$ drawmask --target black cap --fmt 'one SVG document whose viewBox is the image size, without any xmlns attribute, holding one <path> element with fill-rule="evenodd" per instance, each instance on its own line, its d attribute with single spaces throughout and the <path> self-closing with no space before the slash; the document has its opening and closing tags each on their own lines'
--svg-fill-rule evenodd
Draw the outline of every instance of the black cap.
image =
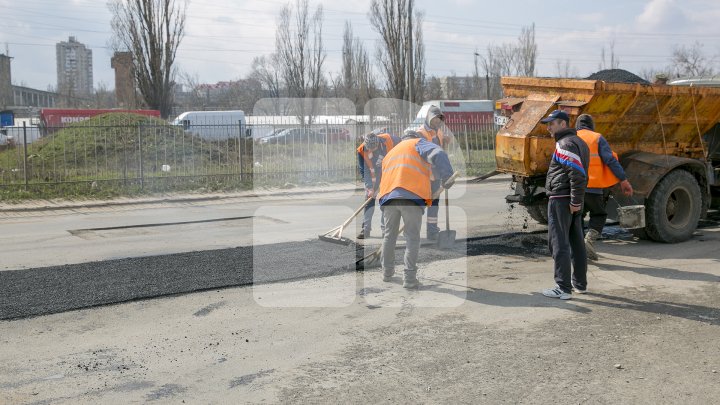
<svg viewBox="0 0 720 405">
<path fill-rule="evenodd" d="M 577 129 L 586 128 L 592 131 L 596 130 L 595 129 L 594 121 L 591 115 L 587 114 L 582 114 L 578 116 L 576 120 L 576 124 L 575 124 Z"/>
<path fill-rule="evenodd" d="M 569 115 L 565 112 L 561 110 L 556 110 L 551 113 L 545 118 L 540 121 L 542 123 L 548 123 L 557 119 L 560 119 L 566 121 L 569 125 Z"/>
</svg>

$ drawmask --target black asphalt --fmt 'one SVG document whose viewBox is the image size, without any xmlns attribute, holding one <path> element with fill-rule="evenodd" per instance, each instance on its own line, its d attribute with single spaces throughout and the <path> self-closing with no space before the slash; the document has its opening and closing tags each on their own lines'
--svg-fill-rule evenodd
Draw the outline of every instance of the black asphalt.
<svg viewBox="0 0 720 405">
<path fill-rule="evenodd" d="M 0 319 L 13 319 L 62 312 L 70 310 L 211 289 L 327 276 L 355 270 L 356 254 L 363 254 L 353 245 L 345 246 L 314 240 L 306 241 L 183 253 L 122 259 L 0 272 Z M 445 252 L 434 249 L 421 249 L 420 263 L 447 257 L 460 257 L 461 252 Z M 397 259 L 401 261 L 402 255 L 398 250 Z M 374 250 L 374 246 L 367 249 L 367 254 Z"/>
</svg>

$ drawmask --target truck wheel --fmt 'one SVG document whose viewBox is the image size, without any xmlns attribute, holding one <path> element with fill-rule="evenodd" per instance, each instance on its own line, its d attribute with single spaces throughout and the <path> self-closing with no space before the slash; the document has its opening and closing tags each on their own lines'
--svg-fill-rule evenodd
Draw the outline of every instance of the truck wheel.
<svg viewBox="0 0 720 405">
<path fill-rule="evenodd" d="M 534 203 L 536 204 L 525 206 L 531 218 L 541 224 L 546 225 L 548 222 L 548 200 L 544 200 Z"/>
<path fill-rule="evenodd" d="M 645 231 L 650 238 L 658 242 L 673 243 L 685 241 L 691 237 L 697 227 L 701 212 L 702 197 L 699 185 L 693 175 L 684 170 L 676 170 L 671 172 L 660 181 L 649 196 L 646 206 L 646 224 Z"/>
<path fill-rule="evenodd" d="M 630 229 L 629 232 L 634 236 L 641 240 L 649 240 L 650 238 L 647 233 L 645 228 L 639 228 L 637 229 Z"/>
</svg>

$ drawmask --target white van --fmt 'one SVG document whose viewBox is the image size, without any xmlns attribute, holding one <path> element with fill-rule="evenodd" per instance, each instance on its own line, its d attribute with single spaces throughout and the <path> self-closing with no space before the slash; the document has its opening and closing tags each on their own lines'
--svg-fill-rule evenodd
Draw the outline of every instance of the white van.
<svg viewBox="0 0 720 405">
<path fill-rule="evenodd" d="M 182 126 L 184 130 L 207 140 L 220 140 L 240 137 L 244 138 L 248 136 L 244 111 L 238 110 L 231 110 L 229 111 L 192 111 L 184 112 L 171 122 L 173 125 Z"/>
</svg>

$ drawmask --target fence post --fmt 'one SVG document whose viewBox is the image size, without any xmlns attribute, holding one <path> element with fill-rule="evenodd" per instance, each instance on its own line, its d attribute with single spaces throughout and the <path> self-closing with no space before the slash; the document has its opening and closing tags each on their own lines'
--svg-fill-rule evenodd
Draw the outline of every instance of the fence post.
<svg viewBox="0 0 720 405">
<path fill-rule="evenodd" d="M 327 119 L 325 123 L 326 124 L 325 139 L 325 147 L 326 169 L 326 178 L 330 178 L 330 172 L 331 168 L 330 166 L 330 162 L 329 143 L 330 139 L 329 124 Z"/>
<path fill-rule="evenodd" d="M 471 167 L 471 156 L 470 149 L 468 141 L 468 139 L 470 135 L 468 131 L 467 121 L 463 124 L 464 126 L 464 138 L 467 157 L 466 167 Z"/>
<path fill-rule="evenodd" d="M 243 120 L 238 120 L 239 129 L 238 146 L 238 151 L 239 157 L 238 162 L 239 166 L 240 182 L 242 182 L 244 178 L 243 165 L 243 152 L 245 144 L 245 139 L 243 131 Z"/>
<path fill-rule="evenodd" d="M 140 184 L 141 190 L 144 190 L 144 173 L 143 156 L 142 137 L 141 132 L 142 134 L 142 123 L 138 123 L 138 134 L 139 160 L 140 180 Z"/>
<path fill-rule="evenodd" d="M 24 185 L 25 191 L 27 191 L 29 182 L 27 170 L 27 161 L 28 157 L 27 150 L 27 141 L 26 122 L 23 122 L 23 167 Z"/>
</svg>

